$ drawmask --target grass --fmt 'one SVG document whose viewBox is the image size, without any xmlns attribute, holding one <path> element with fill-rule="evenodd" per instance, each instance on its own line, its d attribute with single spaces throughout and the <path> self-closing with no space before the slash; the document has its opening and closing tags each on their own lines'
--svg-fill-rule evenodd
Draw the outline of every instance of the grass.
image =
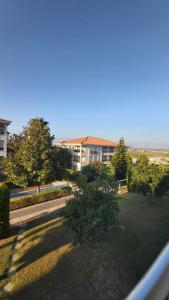
<svg viewBox="0 0 169 300">
<path fill-rule="evenodd" d="M 35 221 L 29 224 L 24 241 L 24 246 L 20 252 L 19 271 L 11 279 L 16 285 L 10 299 L 19 299 L 23 300 L 36 299 L 47 300 L 51 299 L 68 300 L 81 299 L 79 300 L 94 299 L 103 300 L 112 299 L 114 300 L 123 299 L 134 286 L 154 260 L 168 240 L 169 234 L 169 198 L 155 199 L 154 203 L 150 204 L 145 197 L 132 194 L 128 194 L 119 201 L 120 210 L 119 219 L 122 226 L 115 232 L 110 235 L 107 240 L 101 243 L 97 243 L 81 245 L 74 245 L 74 235 L 64 224 L 63 217 L 57 215 L 53 215 L 42 220 Z"/>
<path fill-rule="evenodd" d="M 1 300 L 2 292 L 2 288 L 8 281 L 8 279 L 6 275 L 8 269 L 10 264 L 10 259 L 13 252 L 13 243 L 16 236 L 15 236 L 14 232 L 11 232 L 11 236 L 5 239 L 1 239 L 0 242 L 0 298 Z"/>
</svg>

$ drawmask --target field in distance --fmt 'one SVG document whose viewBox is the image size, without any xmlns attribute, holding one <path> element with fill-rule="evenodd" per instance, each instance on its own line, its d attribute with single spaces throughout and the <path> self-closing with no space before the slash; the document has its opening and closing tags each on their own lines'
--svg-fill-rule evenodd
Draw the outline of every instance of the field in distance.
<svg viewBox="0 0 169 300">
<path fill-rule="evenodd" d="M 136 158 L 137 157 L 141 154 L 145 154 L 148 158 L 154 157 L 158 157 L 169 158 L 169 150 L 158 150 L 160 151 L 156 150 L 129 150 L 129 154 L 130 154 L 132 158 Z"/>
</svg>

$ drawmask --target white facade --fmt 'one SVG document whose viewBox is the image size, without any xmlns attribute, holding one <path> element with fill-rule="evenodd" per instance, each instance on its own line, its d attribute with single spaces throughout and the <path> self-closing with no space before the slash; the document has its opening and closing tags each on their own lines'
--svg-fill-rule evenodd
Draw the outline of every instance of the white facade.
<svg viewBox="0 0 169 300">
<path fill-rule="evenodd" d="M 7 147 L 8 137 L 8 133 L 7 129 L 8 125 L 12 122 L 6 120 L 0 119 L 0 160 L 1 160 L 7 156 Z"/>
<path fill-rule="evenodd" d="M 86 166 L 92 162 L 100 161 L 100 162 L 105 164 L 109 164 L 115 151 L 115 146 L 112 142 L 112 145 L 96 145 L 97 144 L 90 145 L 86 145 L 82 143 L 77 144 L 69 143 L 69 141 L 62 143 L 56 143 L 56 145 L 67 148 L 71 151 L 72 157 L 72 168 L 73 168 L 78 171 L 81 171 L 82 167 Z"/>
</svg>

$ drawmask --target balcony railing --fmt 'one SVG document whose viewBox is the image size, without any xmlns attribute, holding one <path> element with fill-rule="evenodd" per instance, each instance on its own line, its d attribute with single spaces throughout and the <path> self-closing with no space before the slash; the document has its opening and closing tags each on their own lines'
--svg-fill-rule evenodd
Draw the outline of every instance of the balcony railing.
<svg viewBox="0 0 169 300">
<path fill-rule="evenodd" d="M 114 153 L 114 148 L 112 147 L 108 147 L 110 148 L 102 148 L 102 153 L 110 154 L 109 153 L 111 154 Z"/>
<path fill-rule="evenodd" d="M 1 124 L 0 127 L 0 135 L 4 135 L 5 133 L 5 126 Z"/>
<path fill-rule="evenodd" d="M 169 300 L 169 242 L 168 242 L 155 261 L 147 272 L 138 284 L 132 291 L 128 297 L 127 296 L 126 300 Z"/>
<path fill-rule="evenodd" d="M 94 154 L 97 155 L 98 153 L 98 151 L 91 150 L 90 153 L 90 154 Z"/>
</svg>

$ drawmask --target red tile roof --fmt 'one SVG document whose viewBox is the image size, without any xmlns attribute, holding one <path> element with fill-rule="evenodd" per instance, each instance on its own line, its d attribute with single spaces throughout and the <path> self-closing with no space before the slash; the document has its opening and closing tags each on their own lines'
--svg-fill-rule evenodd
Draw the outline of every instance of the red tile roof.
<svg viewBox="0 0 169 300">
<path fill-rule="evenodd" d="M 12 122 L 1 118 L 0 119 L 0 123 L 6 124 L 10 125 L 9 124 Z"/>
<path fill-rule="evenodd" d="M 97 137 L 93 137 L 87 136 L 88 137 L 83 137 L 75 139 L 68 140 L 60 142 L 62 144 L 73 144 L 90 145 L 107 146 L 111 146 L 113 147 L 117 145 L 117 142 L 112 141 Z"/>
</svg>

